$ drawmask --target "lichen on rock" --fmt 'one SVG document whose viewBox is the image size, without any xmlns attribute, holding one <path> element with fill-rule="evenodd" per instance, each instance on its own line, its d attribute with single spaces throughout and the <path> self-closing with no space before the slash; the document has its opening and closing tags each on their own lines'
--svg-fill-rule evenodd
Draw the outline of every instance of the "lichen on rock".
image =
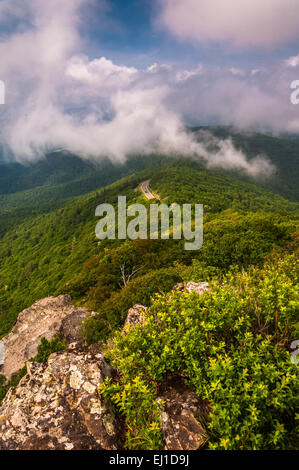
<svg viewBox="0 0 299 470">
<path fill-rule="evenodd" d="M 122 446 L 120 434 L 121 427 L 118 423 L 109 404 L 99 397 L 97 387 L 106 377 L 101 370 L 109 370 L 109 366 L 96 346 L 86 349 L 78 344 L 72 344 L 69 349 L 51 355 L 47 364 L 27 362 L 28 372 L 16 388 L 9 391 L 0 408 L 0 450 L 25 450 L 32 449 L 45 450 L 52 449 L 59 450 L 118 449 Z"/>
<path fill-rule="evenodd" d="M 129 309 L 124 326 L 121 332 L 125 335 L 129 330 L 131 328 L 138 324 L 142 324 L 144 319 L 144 315 L 147 310 L 147 307 L 140 305 L 136 304 L 130 309 Z"/>
<path fill-rule="evenodd" d="M 158 399 L 163 405 L 161 416 L 164 446 L 164 450 L 197 450 L 205 444 L 208 438 L 207 432 L 201 422 L 209 419 L 209 411 L 208 404 L 197 396 L 184 382 L 183 376 L 175 375 L 165 379 L 160 388 L 160 395 Z"/>
<path fill-rule="evenodd" d="M 28 360 L 35 356 L 42 337 L 44 337 L 49 341 L 59 332 L 62 338 L 68 343 L 80 340 L 82 322 L 86 319 L 89 313 L 86 309 L 73 306 L 70 295 L 61 295 L 57 297 L 50 297 L 39 300 L 30 307 L 20 313 L 12 330 L 2 341 L 4 352 L 0 371 L 8 380 L 23 367 Z"/>
</svg>

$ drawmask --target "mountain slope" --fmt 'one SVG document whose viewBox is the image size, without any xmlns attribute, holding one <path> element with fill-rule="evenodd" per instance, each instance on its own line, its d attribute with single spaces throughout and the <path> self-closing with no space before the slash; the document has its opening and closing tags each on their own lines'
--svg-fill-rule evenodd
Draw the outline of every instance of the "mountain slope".
<svg viewBox="0 0 299 470">
<path fill-rule="evenodd" d="M 266 155 L 276 167 L 276 174 L 262 183 L 266 187 L 291 200 L 299 201 L 299 141 L 291 138 L 284 137 L 284 138 L 271 136 L 227 126 L 209 126 L 205 127 L 190 128 L 200 138 L 198 131 L 202 130 L 210 132 L 215 136 L 221 139 L 231 138 L 235 147 L 242 150 L 249 159 L 259 155 Z"/>
<path fill-rule="evenodd" d="M 0 162 L 0 205 L 2 210 L 9 210 L 28 207 L 36 208 L 46 204 L 53 204 L 61 199 L 88 193 L 93 190 L 109 184 L 124 176 L 134 173 L 169 160 L 168 156 L 156 155 L 131 156 L 122 164 L 112 163 L 107 158 L 96 163 L 82 159 L 65 151 L 59 151 L 47 155 L 39 161 L 24 165 L 16 163 L 6 163 Z M 231 127 L 218 126 L 216 127 L 199 127 L 189 129 L 196 135 L 199 140 L 202 138 L 201 131 L 207 131 L 221 139 L 231 138 L 235 146 L 243 151 L 249 159 L 259 155 L 266 155 L 276 167 L 276 172 L 272 177 L 261 179 L 260 184 L 290 200 L 299 201 L 299 195 L 298 183 L 299 177 L 299 141 L 289 138 L 277 138 L 266 135 L 241 130 Z M 227 174 L 255 183 L 250 178 L 237 172 L 229 173 L 222 170 L 222 174 Z"/>
<path fill-rule="evenodd" d="M 166 157 L 155 155 L 141 157 L 130 157 L 123 163 L 112 163 L 108 158 L 97 163 L 82 159 L 66 152 L 57 152 L 47 155 L 39 161 L 25 166 L 20 164 L 4 164 L 0 166 L 1 173 L 0 180 L 0 206 L 2 211 L 24 208 L 36 208 L 46 205 L 54 204 L 60 200 L 79 195 L 85 194 L 93 190 L 107 185 L 127 175 L 140 171 L 145 168 L 154 166 L 161 163 Z"/>
<path fill-rule="evenodd" d="M 190 265 L 193 258 L 197 258 L 205 265 L 225 271 L 232 264 L 246 265 L 259 263 L 273 248 L 282 249 L 287 242 L 291 242 L 291 234 L 296 230 L 298 205 L 259 187 L 216 172 L 205 171 L 194 162 L 184 160 L 180 162 L 171 162 L 122 179 L 106 188 L 70 200 L 55 209 L 39 215 L 29 216 L 8 230 L 2 238 L 0 248 L 1 271 L 0 284 L 0 336 L 8 332 L 18 312 L 42 297 L 69 292 L 77 301 L 98 309 L 103 307 L 109 327 L 118 325 L 128 305 L 135 301 L 137 292 L 141 300 L 147 299 L 160 288 L 168 290 L 181 276 L 173 266 L 175 262 Z M 99 244 L 94 231 L 97 220 L 94 214 L 97 205 L 104 202 L 116 204 L 119 195 L 126 195 L 128 203 L 137 202 L 149 204 L 140 191 L 135 192 L 136 186 L 146 179 L 151 179 L 151 187 L 163 198 L 162 202 L 204 203 L 205 207 L 205 240 L 203 248 L 197 252 L 184 251 L 182 241 L 137 240 L 131 241 L 107 240 Z M 120 266 L 124 264 L 128 271 L 137 265 L 140 269 L 130 284 L 122 290 Z M 160 269 L 159 277 L 154 273 Z M 112 295 L 114 300 L 107 304 Z"/>
</svg>

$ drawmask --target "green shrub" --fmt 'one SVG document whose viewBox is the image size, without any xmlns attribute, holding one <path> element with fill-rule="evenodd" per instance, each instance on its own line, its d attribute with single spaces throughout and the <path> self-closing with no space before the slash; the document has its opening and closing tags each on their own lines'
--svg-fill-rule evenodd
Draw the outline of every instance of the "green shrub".
<svg viewBox="0 0 299 470">
<path fill-rule="evenodd" d="M 49 341 L 44 337 L 41 338 L 41 342 L 37 349 L 38 351 L 35 357 L 30 360 L 34 362 L 45 363 L 48 361 L 49 356 L 53 353 L 58 352 L 64 350 L 67 346 L 65 342 L 61 340 L 61 338 L 59 334 L 57 334 Z"/>
<path fill-rule="evenodd" d="M 190 281 L 197 282 L 202 282 L 211 280 L 217 278 L 221 277 L 221 270 L 214 266 L 209 266 L 204 262 L 197 259 L 192 259 L 192 266 L 186 266 L 178 264 L 180 263 L 175 263 L 175 266 L 182 280 L 186 283 Z"/>
<path fill-rule="evenodd" d="M 105 396 L 109 396 L 125 416 L 128 427 L 134 417 L 132 413 L 138 402 L 116 401 L 115 396 L 124 392 L 126 386 L 129 390 L 137 376 L 141 382 L 161 381 L 168 372 L 179 372 L 185 375 L 190 386 L 204 399 L 208 400 L 212 409 L 208 431 L 210 435 L 209 442 L 210 449 L 286 449 L 295 448 L 297 444 L 296 411 L 298 407 L 298 366 L 291 363 L 289 347 L 298 331 L 298 264 L 295 256 L 291 255 L 283 259 L 276 258 L 262 269 L 252 267 L 248 271 L 227 275 L 221 284 L 214 283 L 211 290 L 202 295 L 174 293 L 170 295 L 157 295 L 153 304 L 146 316 L 144 324 L 133 327 L 125 337 L 120 334 L 115 335 L 114 345 L 108 356 L 113 366 L 119 368 L 123 380 L 116 386 L 108 382 L 104 383 L 102 390 Z M 129 448 L 133 433 L 142 448 L 139 438 L 149 426 L 146 412 L 130 433 Z M 151 407 L 157 406 L 154 395 Z"/>
<path fill-rule="evenodd" d="M 5 376 L 1 375 L 0 376 L 0 405 L 7 393 L 10 388 L 15 387 L 19 384 L 20 380 L 26 375 L 27 371 L 26 365 L 22 368 L 7 382 Z"/>
<path fill-rule="evenodd" d="M 90 344 L 105 340 L 112 329 L 122 327 L 129 309 L 135 304 L 142 304 L 146 306 L 150 304 L 151 298 L 156 292 L 169 292 L 175 284 L 181 279 L 175 268 L 154 270 L 129 282 L 125 287 L 118 292 L 113 293 L 110 298 L 103 303 L 100 310 L 100 316 L 93 318 L 88 318 L 84 324 L 83 331 L 87 343 Z"/>
<path fill-rule="evenodd" d="M 104 383 L 99 386 L 99 392 L 103 393 L 104 397 L 111 400 L 114 405 L 124 414 L 126 421 L 127 428 L 126 435 L 126 447 L 135 450 L 137 449 L 152 450 L 159 448 L 162 436 L 161 430 L 160 407 L 155 400 L 155 394 L 153 388 L 140 377 L 136 376 L 132 381 L 119 383 L 112 383 L 111 379 L 107 378 Z"/>
</svg>

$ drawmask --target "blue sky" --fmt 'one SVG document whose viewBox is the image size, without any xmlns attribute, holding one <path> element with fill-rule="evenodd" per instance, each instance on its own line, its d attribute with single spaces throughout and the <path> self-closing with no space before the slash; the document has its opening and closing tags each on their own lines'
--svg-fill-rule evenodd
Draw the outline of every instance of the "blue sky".
<svg viewBox="0 0 299 470">
<path fill-rule="evenodd" d="M 264 48 L 259 47 L 236 49 L 221 41 L 210 43 L 203 43 L 177 38 L 163 25 L 158 25 L 156 20 L 159 14 L 159 7 L 154 0 L 108 0 L 107 16 L 109 20 L 107 26 L 103 25 L 101 18 L 102 11 L 100 5 L 101 1 L 93 7 L 94 17 L 88 22 L 89 54 L 93 57 L 100 55 L 106 55 L 115 61 L 138 67 L 148 66 L 154 62 L 166 63 L 176 67 L 191 67 L 203 62 L 206 66 L 225 66 L 240 67 L 248 70 L 265 66 L 272 62 L 278 61 L 299 54 L 299 40 Z"/>
</svg>

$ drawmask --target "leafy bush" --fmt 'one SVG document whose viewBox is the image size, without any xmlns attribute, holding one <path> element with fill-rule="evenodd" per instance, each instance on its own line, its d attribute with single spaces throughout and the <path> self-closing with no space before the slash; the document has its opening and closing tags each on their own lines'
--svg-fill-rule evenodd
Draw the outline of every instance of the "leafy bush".
<svg viewBox="0 0 299 470">
<path fill-rule="evenodd" d="M 109 378 L 99 386 L 99 392 L 103 394 L 106 398 L 111 400 L 121 412 L 125 415 L 127 428 L 126 435 L 126 446 L 130 449 L 137 449 L 154 450 L 158 448 L 160 444 L 162 435 L 161 430 L 160 407 L 155 400 L 155 396 L 153 388 L 140 377 L 136 376 L 131 382 L 117 383 L 112 383 Z"/>
<path fill-rule="evenodd" d="M 175 284 L 181 279 L 174 268 L 154 270 L 147 274 L 132 280 L 128 285 L 119 291 L 112 294 L 101 306 L 99 317 L 89 317 L 84 324 L 83 332 L 88 344 L 102 341 L 107 339 L 107 334 L 116 328 L 119 328 L 123 324 L 129 309 L 135 304 L 150 305 L 151 297 L 157 292 L 169 292 Z"/>
<path fill-rule="evenodd" d="M 197 282 L 202 282 L 211 280 L 216 278 L 220 278 L 222 273 L 220 269 L 214 266 L 209 266 L 204 262 L 200 261 L 197 259 L 192 259 L 192 266 L 185 266 L 175 262 L 175 266 L 182 280 L 186 283 L 190 281 Z"/>
<path fill-rule="evenodd" d="M 10 388 L 15 387 L 19 384 L 20 380 L 26 375 L 27 369 L 25 365 L 23 368 L 21 368 L 7 383 L 5 376 L 1 375 L 0 376 L 0 405 L 7 393 Z"/>
<path fill-rule="evenodd" d="M 179 372 L 186 375 L 189 385 L 204 399 L 208 400 L 212 409 L 208 430 L 210 435 L 209 443 L 210 449 L 286 449 L 295 448 L 297 444 L 296 410 L 298 406 L 298 366 L 291 363 L 289 348 L 291 340 L 298 334 L 298 264 L 295 255 L 290 255 L 281 260 L 277 257 L 261 269 L 253 267 L 246 272 L 228 274 L 221 285 L 215 282 L 211 290 L 202 295 L 174 293 L 170 295 L 157 295 L 142 325 L 138 325 L 131 329 L 126 336 L 116 334 L 114 344 L 108 356 L 113 366 L 119 368 L 122 379 L 117 386 L 106 381 L 102 388 L 102 393 L 110 398 L 125 416 L 128 428 L 133 419 L 135 426 L 129 432 L 128 448 L 133 441 L 138 448 L 143 448 L 142 436 L 150 423 L 146 413 L 134 422 L 134 413 L 139 405 L 132 395 L 130 403 L 117 398 L 132 388 L 137 376 L 141 383 L 158 382 L 169 372 Z M 157 406 L 154 395 L 150 409 Z"/>
<path fill-rule="evenodd" d="M 59 334 L 57 334 L 49 341 L 44 337 L 41 338 L 41 342 L 37 349 L 38 351 L 35 357 L 30 360 L 34 362 L 45 363 L 48 361 L 49 356 L 53 353 L 58 352 L 64 350 L 67 346 L 65 342 L 61 340 L 61 338 Z"/>
</svg>

